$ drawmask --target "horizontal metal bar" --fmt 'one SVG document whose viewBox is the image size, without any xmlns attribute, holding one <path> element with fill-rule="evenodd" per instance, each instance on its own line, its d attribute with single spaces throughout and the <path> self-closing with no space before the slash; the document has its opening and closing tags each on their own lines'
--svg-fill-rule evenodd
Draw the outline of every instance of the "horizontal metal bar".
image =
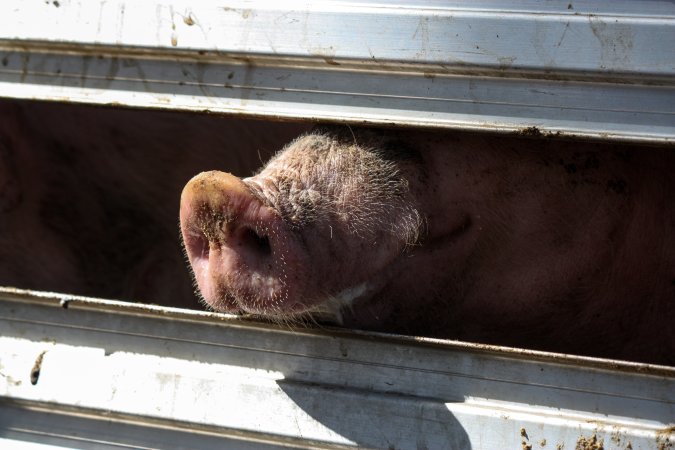
<svg viewBox="0 0 675 450">
<path fill-rule="evenodd" d="M 32 2 L 29 7 L 20 0 L 11 0 L 2 3 L 4 22 L 0 32 L 0 40 L 46 42 L 138 48 L 155 54 L 171 48 L 227 54 L 266 55 L 319 58 L 330 61 L 349 60 L 369 61 L 375 65 L 388 62 L 410 62 L 447 68 L 485 67 L 507 72 L 520 69 L 547 72 L 581 72 L 604 73 L 608 78 L 619 73 L 671 77 L 674 68 L 670 43 L 675 42 L 675 8 L 670 2 L 583 1 L 515 2 L 434 2 L 396 3 L 377 1 L 344 2 L 334 1 L 306 2 L 236 1 L 223 5 L 217 1 L 187 2 L 111 0 L 100 2 L 74 0 Z"/>
<path fill-rule="evenodd" d="M 218 427 L 209 427 L 194 423 L 183 423 L 140 416 L 120 414 L 112 411 L 89 410 L 85 408 L 51 403 L 29 402 L 0 398 L 0 428 L 3 432 L 0 438 L 0 447 L 14 450 L 31 448 L 44 449 L 48 444 L 50 448 L 142 449 L 195 448 L 207 450 L 224 448 L 237 450 L 276 449 L 293 449 L 308 448 L 337 450 L 348 447 L 333 445 L 327 446 L 320 443 L 275 436 L 266 436 L 260 433 L 249 433 Z"/>
<path fill-rule="evenodd" d="M 288 118 L 404 126 L 417 126 L 576 137 L 662 144 L 675 140 L 675 61 L 670 43 L 675 41 L 675 7 L 672 2 L 630 1 L 471 2 L 408 2 L 395 4 L 371 1 L 345 2 L 288 2 L 280 10 L 278 2 L 231 2 L 225 7 L 215 1 L 172 3 L 114 0 L 102 2 L 67 1 L 26 3 L 14 0 L 0 3 L 0 96 L 7 97 L 224 113 L 275 118 Z"/>
<path fill-rule="evenodd" d="M 99 437 L 107 442 L 126 426 L 134 433 L 119 435 L 119 444 L 147 435 L 148 442 L 134 441 L 137 446 L 171 448 L 172 442 L 156 443 L 162 436 L 150 431 L 175 424 L 179 440 L 192 448 L 208 448 L 215 432 L 228 439 L 258 439 L 263 442 L 303 447 L 339 445 L 372 448 L 417 448 L 513 448 L 527 443 L 574 448 L 578 443 L 595 439 L 640 448 L 655 448 L 655 443 L 672 444 L 672 420 L 675 415 L 675 368 L 547 354 L 449 342 L 320 329 L 291 330 L 210 313 L 182 311 L 99 300 L 4 289 L 0 301 L 0 399 L 0 416 L 14 418 L 0 421 L 0 435 L 21 441 L 35 439 L 48 427 L 58 445 L 68 446 L 66 430 L 91 430 L 90 423 L 110 417 L 118 421 L 102 429 Z M 91 431 L 85 438 L 97 439 Z"/>
<path fill-rule="evenodd" d="M 0 51 L 0 96 L 28 99 L 37 99 L 237 114 L 253 116 L 337 121 L 341 122 L 470 129 L 474 130 L 659 143 L 675 141 L 675 87 L 647 85 L 615 85 L 603 83 L 497 78 L 455 75 L 434 76 L 408 72 L 374 72 L 361 69 L 329 69 L 311 66 L 276 66 L 243 64 L 239 62 L 205 64 L 197 62 L 126 58 L 102 55 L 87 57 L 66 55 Z"/>
</svg>

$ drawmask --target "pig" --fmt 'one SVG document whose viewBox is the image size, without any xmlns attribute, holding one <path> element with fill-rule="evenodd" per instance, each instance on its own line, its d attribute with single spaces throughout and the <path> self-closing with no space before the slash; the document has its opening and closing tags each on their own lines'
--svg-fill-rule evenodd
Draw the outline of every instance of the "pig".
<svg viewBox="0 0 675 450">
<path fill-rule="evenodd" d="M 180 226 L 185 249 L 204 304 L 213 309 L 294 324 L 316 322 L 372 331 L 442 338 L 574 354 L 673 365 L 675 356 L 675 153 L 671 149 L 612 144 L 408 129 L 404 130 L 325 126 L 304 134 L 288 144 L 255 175 L 245 178 L 214 170 L 197 174 L 183 189 L 180 205 Z"/>
<path fill-rule="evenodd" d="M 192 114 L 19 101 L 1 100 L 0 105 L 0 285 L 200 309 L 185 263 L 176 224 L 176 208 L 183 186 L 196 173 L 215 165 L 246 176 L 277 148 L 309 127 L 303 124 L 275 123 Z M 237 142 L 237 154 L 230 151 L 233 142 Z"/>
</svg>

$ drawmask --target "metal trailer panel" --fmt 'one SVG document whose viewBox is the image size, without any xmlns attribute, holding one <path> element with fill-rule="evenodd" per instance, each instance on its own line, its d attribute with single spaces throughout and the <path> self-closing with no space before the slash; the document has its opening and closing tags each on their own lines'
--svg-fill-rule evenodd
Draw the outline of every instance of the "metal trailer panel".
<svg viewBox="0 0 675 450">
<path fill-rule="evenodd" d="M 675 135 L 675 5 L 665 1 L 529 1 L 421 2 L 284 2 L 203 2 L 7 0 L 0 3 L 0 97 L 21 98 L 387 125 L 421 126 L 671 144 Z M 3 289 L 0 302 L 0 448 L 487 448 L 672 448 L 675 417 L 675 368 L 671 368 L 452 342 L 330 330 L 291 330 L 239 320 L 227 315 L 184 311 L 49 294 Z"/>
<path fill-rule="evenodd" d="M 16 448 L 390 448 L 442 448 L 465 449 L 546 448 L 665 449 L 675 444 L 675 368 L 447 341 L 325 329 L 292 329 L 242 320 L 233 316 L 2 288 L 0 298 L 0 443 Z"/>
<path fill-rule="evenodd" d="M 0 96 L 18 98 L 215 112 L 279 118 L 294 118 L 384 125 L 419 126 L 566 136 L 672 144 L 675 133 L 675 4 L 667 1 L 604 0 L 600 1 L 408 1 L 404 2 L 358 1 L 271 2 L 263 1 L 200 2 L 44 0 L 4 0 L 0 6 Z"/>
</svg>

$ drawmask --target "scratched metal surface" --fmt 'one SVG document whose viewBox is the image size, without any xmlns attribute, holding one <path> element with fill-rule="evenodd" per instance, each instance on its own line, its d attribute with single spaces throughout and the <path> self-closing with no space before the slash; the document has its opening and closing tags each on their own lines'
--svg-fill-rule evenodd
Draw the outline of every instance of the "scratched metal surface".
<svg viewBox="0 0 675 450">
<path fill-rule="evenodd" d="M 0 288 L 0 448 L 385 448 L 472 449 L 543 448 L 667 449 L 675 443 L 675 368 L 561 355 L 456 342 L 320 329 L 293 330 L 239 320 L 234 316 Z"/>
<path fill-rule="evenodd" d="M 669 1 L 602 0 L 592 1 L 413 1 L 288 1 L 175 2 L 116 0 L 6 0 L 0 3 L 0 96 L 20 98 L 201 111 L 268 117 L 294 118 L 405 126 L 421 126 L 570 136 L 672 144 L 675 134 L 675 3 Z"/>
</svg>

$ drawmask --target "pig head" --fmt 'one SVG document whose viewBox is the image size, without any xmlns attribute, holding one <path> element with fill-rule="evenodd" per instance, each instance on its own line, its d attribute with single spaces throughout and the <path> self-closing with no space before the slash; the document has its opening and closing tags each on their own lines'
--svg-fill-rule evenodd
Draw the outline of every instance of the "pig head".
<svg viewBox="0 0 675 450">
<path fill-rule="evenodd" d="M 400 255 L 404 248 L 417 242 L 421 219 L 400 168 L 403 161 L 392 160 L 389 153 L 378 148 L 340 143 L 333 136 L 315 133 L 301 138 L 275 157 L 258 175 L 242 180 L 226 173 L 208 172 L 198 175 L 185 188 L 182 195 L 181 222 L 184 241 L 197 283 L 207 303 L 217 309 L 286 317 L 308 312 L 324 312 L 339 317 L 342 307 L 373 288 L 374 282 Z"/>
<path fill-rule="evenodd" d="M 328 128 L 306 133 L 286 146 L 256 175 L 243 179 L 218 171 L 200 173 L 187 184 L 181 197 L 180 222 L 185 248 L 204 302 L 214 310 L 252 314 L 283 322 L 313 320 L 330 322 L 356 328 L 672 364 L 675 352 L 674 316 L 675 286 L 675 184 L 672 179 L 675 159 L 666 149 L 643 149 L 586 143 L 515 139 L 416 131 L 388 131 Z"/>
</svg>

